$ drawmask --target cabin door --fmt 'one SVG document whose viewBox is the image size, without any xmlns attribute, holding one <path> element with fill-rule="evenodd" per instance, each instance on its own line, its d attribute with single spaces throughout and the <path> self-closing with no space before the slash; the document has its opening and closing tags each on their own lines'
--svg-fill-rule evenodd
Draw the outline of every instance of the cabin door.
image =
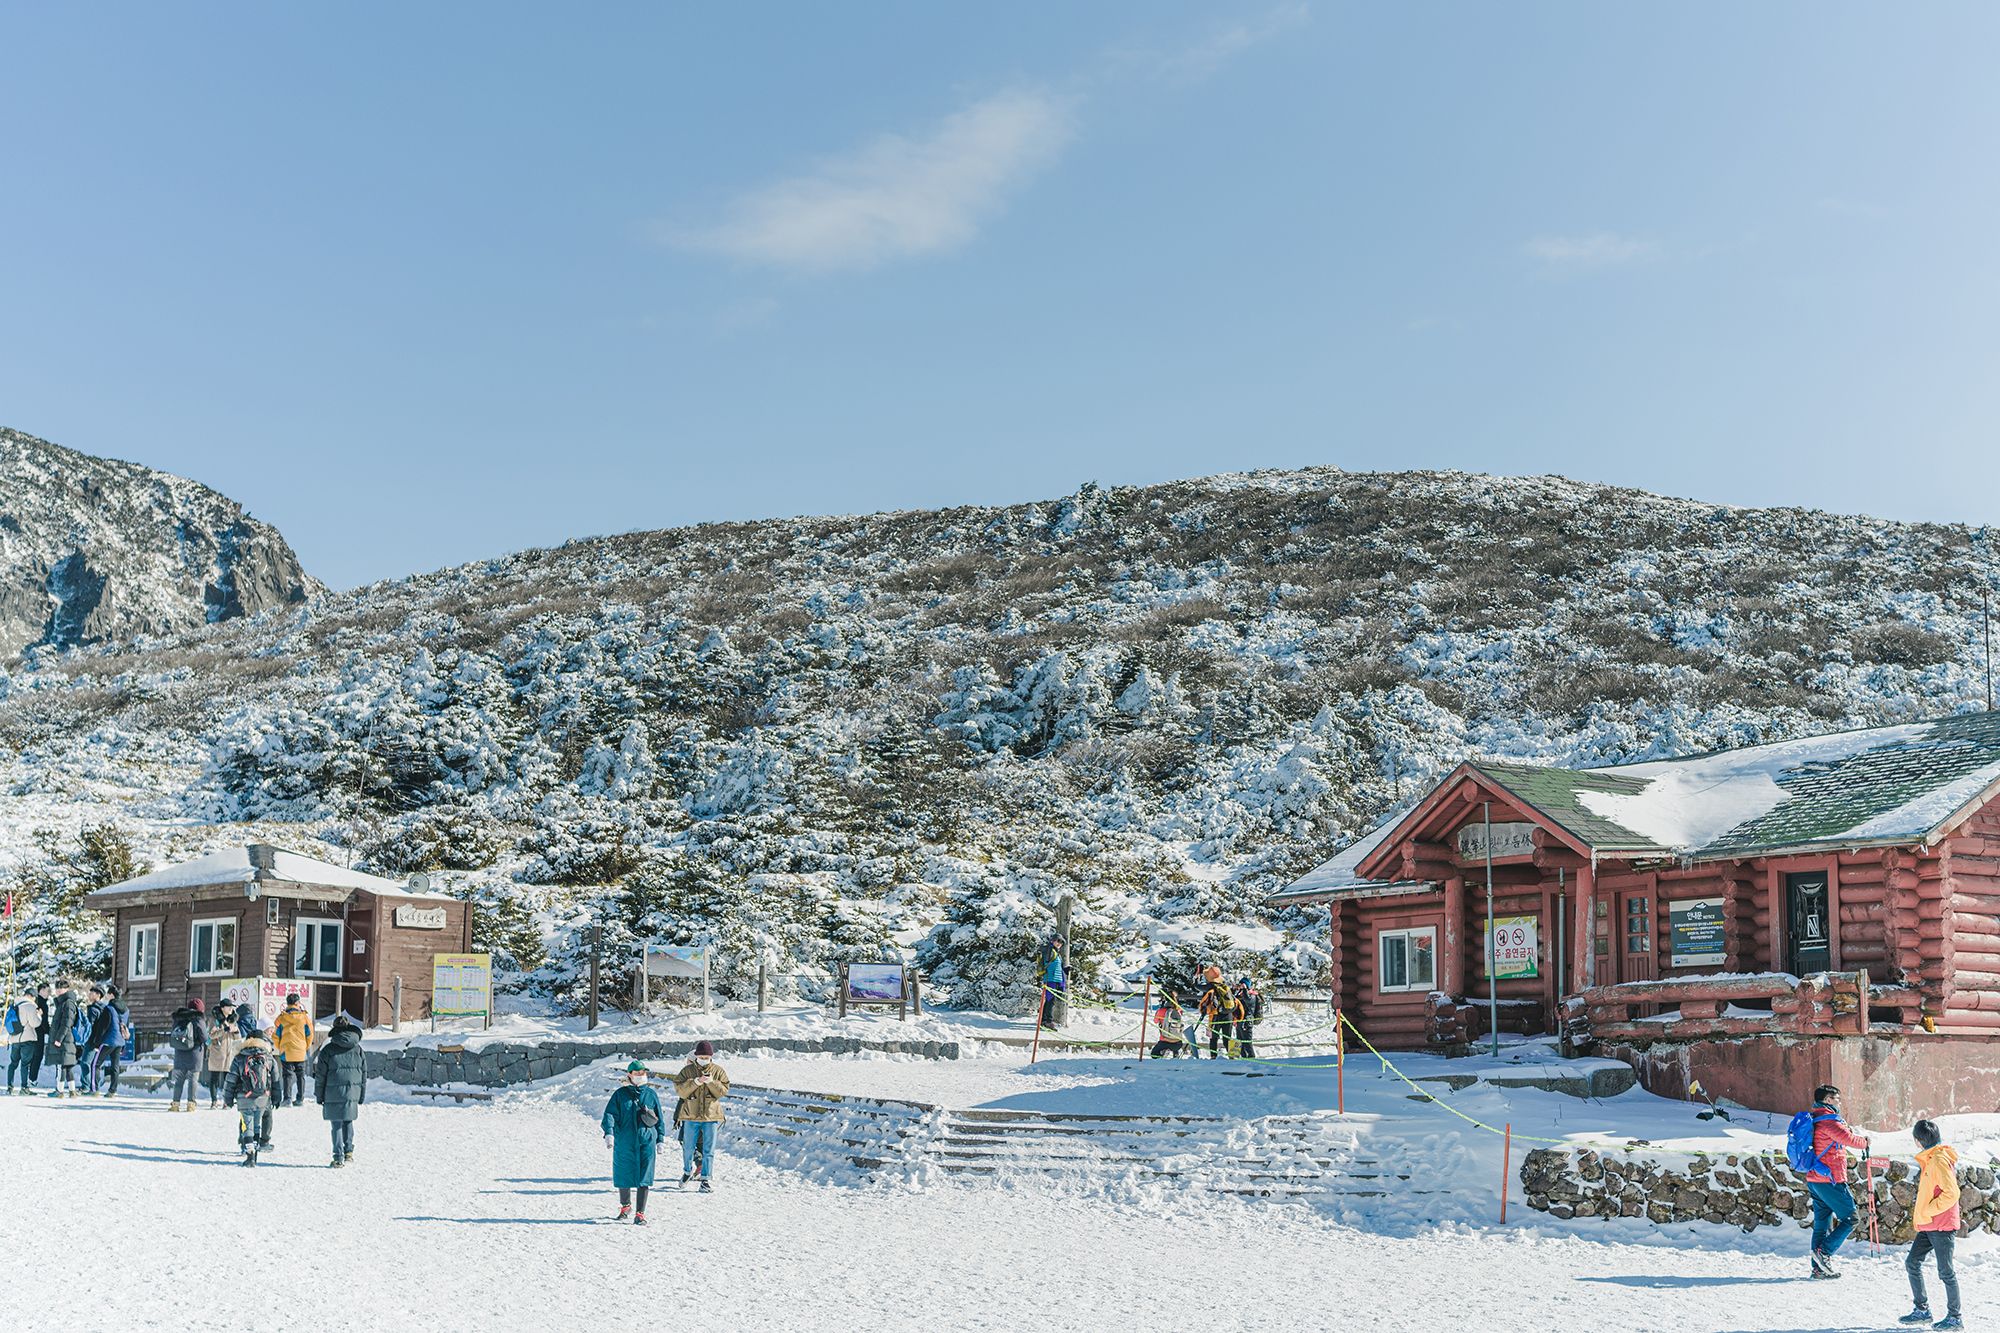
<svg viewBox="0 0 2000 1333">
<path fill-rule="evenodd" d="M 1618 963 L 1620 982 L 1648 981 L 1655 979 L 1654 899 L 1648 892 L 1619 893 L 1619 909 L 1622 931 L 1613 941 Z"/>
<path fill-rule="evenodd" d="M 1831 968 L 1829 905 L 1827 874 L 1823 871 L 1787 874 L 1786 879 L 1787 916 L 1787 970 L 1797 977 Z"/>
</svg>

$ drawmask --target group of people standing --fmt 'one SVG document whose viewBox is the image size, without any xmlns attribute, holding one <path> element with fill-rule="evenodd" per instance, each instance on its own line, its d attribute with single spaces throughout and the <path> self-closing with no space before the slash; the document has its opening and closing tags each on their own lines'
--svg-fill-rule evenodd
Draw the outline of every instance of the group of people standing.
<svg viewBox="0 0 2000 1333">
<path fill-rule="evenodd" d="M 1254 1027 L 1263 1015 L 1264 999 L 1249 976 L 1241 977 L 1233 988 L 1224 979 L 1220 967 L 1211 966 L 1203 972 L 1204 988 L 1192 1001 L 1193 1017 L 1170 990 L 1163 991 L 1163 1002 L 1154 1014 L 1159 1035 L 1149 1055 L 1153 1058 L 1179 1058 L 1184 1050 L 1191 1058 L 1199 1058 L 1198 1027 L 1205 1020 L 1209 1026 L 1209 1052 L 1211 1060 L 1225 1055 L 1255 1060 Z"/>
<path fill-rule="evenodd" d="M 7 1006 L 3 1024 L 8 1049 L 6 1095 L 31 1095 L 38 1090 L 44 1064 L 56 1073 L 52 1098 L 85 1095 L 115 1096 L 118 1090 L 122 1056 L 132 1033 L 129 1008 L 114 984 L 84 984 L 81 980 L 66 978 L 37 986 L 33 994 L 16 997 Z"/>
<path fill-rule="evenodd" d="M 649 1192 L 654 1183 L 658 1144 L 663 1137 L 664 1117 L 658 1094 L 649 1086 L 650 1070 L 636 1059 L 626 1067 L 625 1083 L 611 1095 L 601 1119 L 606 1148 L 612 1152 L 613 1185 L 619 1193 L 620 1207 L 616 1221 L 644 1225 Z M 720 1104 L 731 1088 L 728 1074 L 714 1059 L 713 1043 L 701 1041 L 672 1083 L 678 1100 L 672 1121 L 683 1148 L 682 1190 L 693 1180 L 698 1169 L 700 1192 L 712 1192 L 716 1132 L 725 1117 Z M 637 1194 L 635 1214 L 632 1195 Z"/>
<path fill-rule="evenodd" d="M 207 1090 L 209 1109 L 224 1106 L 239 1110 L 238 1146 L 247 1167 L 273 1148 L 273 1110 L 304 1105 L 309 1071 L 315 1099 L 332 1131 L 334 1168 L 353 1161 L 353 1126 L 365 1097 L 365 1066 L 359 1026 L 344 1014 L 337 1015 L 326 1040 L 314 1051 L 315 1023 L 295 993 L 266 1031 L 252 1008 L 221 999 L 212 1018 L 201 998 L 192 995 L 172 1013 L 166 1044 L 173 1058 L 168 1081 L 169 1112 L 194 1111 L 200 1090 Z M 9 1002 L 3 1021 L 8 1048 L 6 1095 L 31 1095 L 38 1090 L 44 1063 L 56 1070 L 55 1098 L 97 1092 L 102 1076 L 105 1098 L 117 1093 L 121 1056 L 132 1031 L 129 1010 L 115 987 L 62 979 Z"/>
</svg>

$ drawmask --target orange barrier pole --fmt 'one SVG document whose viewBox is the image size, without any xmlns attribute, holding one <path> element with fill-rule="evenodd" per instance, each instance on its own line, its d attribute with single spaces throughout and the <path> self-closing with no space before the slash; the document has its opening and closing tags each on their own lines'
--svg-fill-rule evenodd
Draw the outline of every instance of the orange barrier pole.
<svg viewBox="0 0 2000 1333">
<path fill-rule="evenodd" d="M 1505 1135 L 1503 1147 L 1503 1166 L 1502 1189 L 1500 1200 L 1500 1223 L 1505 1224 L 1511 1165 L 1511 1122 L 1505 1126 Z"/>
<path fill-rule="evenodd" d="M 1139 1032 L 1138 1050 L 1139 1058 L 1144 1060 L 1146 1043 L 1145 1039 L 1146 1025 L 1150 1007 L 1150 977 L 1148 977 L 1142 1002 L 1141 1021 Z"/>
<path fill-rule="evenodd" d="M 1034 1038 L 1031 1048 L 1031 1064 L 1035 1062 L 1038 1054 L 1039 1035 L 1042 1027 L 1042 1013 L 1046 998 L 1046 985 L 1038 985 L 1037 1008 L 1034 1013 L 1036 1025 Z"/>
</svg>

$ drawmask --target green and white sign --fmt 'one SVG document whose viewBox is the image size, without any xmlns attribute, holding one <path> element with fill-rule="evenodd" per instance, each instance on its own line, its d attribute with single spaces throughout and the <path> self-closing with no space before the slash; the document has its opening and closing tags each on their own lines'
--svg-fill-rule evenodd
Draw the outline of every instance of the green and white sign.
<svg viewBox="0 0 2000 1333">
<path fill-rule="evenodd" d="M 1722 966 L 1725 962 L 1725 899 L 1721 897 L 1669 901 L 1668 908 L 1672 967 Z"/>
<path fill-rule="evenodd" d="M 1500 979 L 1534 978 L 1538 976 L 1538 935 L 1539 919 L 1535 916 L 1516 916 L 1494 919 L 1490 944 L 1492 974 Z"/>
</svg>

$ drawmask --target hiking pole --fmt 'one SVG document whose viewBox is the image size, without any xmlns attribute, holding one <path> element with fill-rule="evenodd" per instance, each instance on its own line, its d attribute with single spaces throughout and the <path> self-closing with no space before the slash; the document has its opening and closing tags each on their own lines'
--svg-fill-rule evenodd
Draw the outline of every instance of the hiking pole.
<svg viewBox="0 0 2000 1333">
<path fill-rule="evenodd" d="M 1876 1193 L 1873 1187 L 1872 1145 L 1864 1147 L 1863 1163 L 1864 1179 L 1868 1195 L 1869 1235 L 1871 1254 L 1878 1256 L 1881 1252 L 1878 1225 L 1878 1215 Z"/>
</svg>

